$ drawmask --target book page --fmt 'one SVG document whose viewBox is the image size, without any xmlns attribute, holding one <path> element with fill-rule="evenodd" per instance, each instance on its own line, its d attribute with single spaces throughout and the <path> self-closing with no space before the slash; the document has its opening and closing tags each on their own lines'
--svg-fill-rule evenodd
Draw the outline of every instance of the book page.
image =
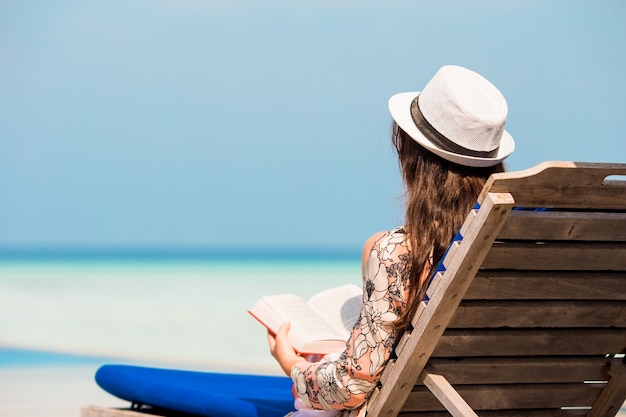
<svg viewBox="0 0 626 417">
<path fill-rule="evenodd" d="M 307 303 L 311 308 L 317 312 L 346 339 L 351 332 L 355 323 L 359 317 L 362 303 L 362 287 L 350 284 L 323 291 L 311 297 Z"/>
<path fill-rule="evenodd" d="M 291 295 L 276 295 L 272 296 L 266 296 L 261 299 L 282 319 L 279 325 L 287 321 L 291 321 L 291 328 L 290 333 L 296 341 L 303 342 L 309 340 L 330 340 L 339 338 L 343 335 L 337 333 L 333 327 L 329 326 L 323 318 L 315 311 L 298 297 Z M 271 330 L 275 332 L 277 328 Z"/>
</svg>

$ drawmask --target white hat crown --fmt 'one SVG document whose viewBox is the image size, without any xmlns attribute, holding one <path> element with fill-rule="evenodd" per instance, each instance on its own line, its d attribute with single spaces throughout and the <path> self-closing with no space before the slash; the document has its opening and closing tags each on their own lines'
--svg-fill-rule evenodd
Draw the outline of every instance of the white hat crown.
<svg viewBox="0 0 626 417">
<path fill-rule="evenodd" d="M 499 147 L 506 120 L 508 109 L 505 99 L 497 88 L 487 80 L 475 72 L 456 66 L 446 66 L 440 69 L 419 95 L 418 103 L 424 117 L 430 124 L 434 128 L 447 139 L 460 146 L 474 151 L 485 152 L 493 151 Z"/>
<path fill-rule="evenodd" d="M 462 165 L 480 167 L 492 166 L 500 162 L 511 154 L 514 149 L 514 141 L 505 129 L 508 108 L 504 97 L 494 85 L 477 73 L 459 66 L 449 65 L 440 68 L 421 92 L 400 93 L 390 98 L 389 109 L 396 123 L 414 140 L 434 153 L 443 158 Z"/>
</svg>

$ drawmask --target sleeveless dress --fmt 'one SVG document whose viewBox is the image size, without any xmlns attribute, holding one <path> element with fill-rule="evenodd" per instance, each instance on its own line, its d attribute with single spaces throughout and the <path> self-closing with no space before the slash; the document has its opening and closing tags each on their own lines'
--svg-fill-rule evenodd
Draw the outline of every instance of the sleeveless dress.
<svg viewBox="0 0 626 417">
<path fill-rule="evenodd" d="M 399 228 L 385 233 L 377 239 L 370 251 L 365 264 L 363 282 L 363 299 L 361 313 L 346 344 L 346 349 L 333 360 L 327 360 L 314 363 L 306 362 L 296 363 L 291 370 L 291 376 L 297 395 L 296 403 L 306 409 L 339 410 L 335 413 L 320 413 L 321 416 L 333 416 L 348 417 L 356 416 L 370 393 L 375 387 L 385 366 L 391 355 L 396 341 L 393 324 L 406 309 L 408 268 L 408 250 L 403 229 Z M 310 415 L 304 411 L 295 415 Z"/>
</svg>

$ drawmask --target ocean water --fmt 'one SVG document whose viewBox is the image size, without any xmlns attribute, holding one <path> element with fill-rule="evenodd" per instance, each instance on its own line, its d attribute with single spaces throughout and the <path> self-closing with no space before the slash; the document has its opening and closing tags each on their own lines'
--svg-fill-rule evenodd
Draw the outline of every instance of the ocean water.
<svg viewBox="0 0 626 417">
<path fill-rule="evenodd" d="M 293 293 L 306 298 L 321 290 L 345 283 L 360 283 L 360 267 L 358 256 L 330 257 L 273 257 L 253 256 L 248 258 L 174 259 L 131 258 L 83 259 L 76 257 L 68 259 L 0 260 L 0 366 L 5 367 L 52 362 L 92 361 L 108 363 L 131 363 L 154 366 L 171 366 L 188 369 L 279 374 L 280 370 L 268 351 L 266 330 L 246 312 L 260 296 L 268 294 Z"/>
</svg>

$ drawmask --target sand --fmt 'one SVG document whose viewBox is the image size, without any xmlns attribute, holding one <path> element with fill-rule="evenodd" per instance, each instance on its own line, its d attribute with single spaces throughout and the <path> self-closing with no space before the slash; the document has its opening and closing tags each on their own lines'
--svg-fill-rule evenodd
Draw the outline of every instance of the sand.
<svg viewBox="0 0 626 417">
<path fill-rule="evenodd" d="M 0 368 L 0 415 L 16 417 L 78 417 L 80 413 L 80 407 L 86 404 L 113 406 L 128 406 L 128 403 L 109 395 L 97 386 L 93 377 L 97 368 L 91 365 L 74 365 L 68 366 L 14 367 Z"/>
</svg>

